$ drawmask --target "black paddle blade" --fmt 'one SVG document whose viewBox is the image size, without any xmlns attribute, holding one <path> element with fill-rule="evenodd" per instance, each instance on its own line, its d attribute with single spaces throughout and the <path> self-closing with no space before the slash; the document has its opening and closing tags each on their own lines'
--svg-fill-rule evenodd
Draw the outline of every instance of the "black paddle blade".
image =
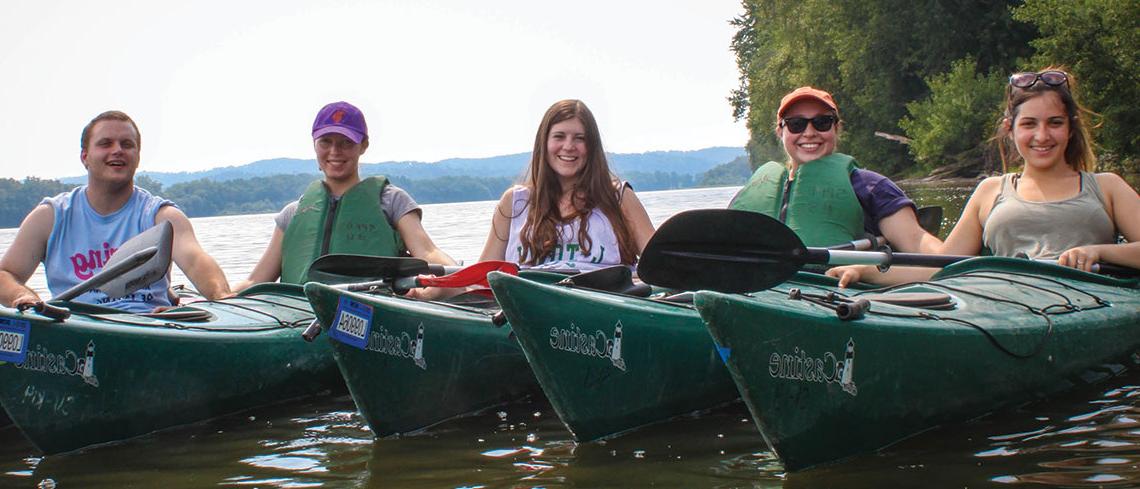
<svg viewBox="0 0 1140 489">
<path fill-rule="evenodd" d="M 942 226 L 943 216 L 943 209 L 939 206 L 928 206 L 917 209 L 917 219 L 920 227 L 933 235 L 938 236 Z"/>
<path fill-rule="evenodd" d="M 311 264 L 307 274 L 308 281 L 332 284 L 352 283 L 411 276 L 422 274 L 429 274 L 431 270 L 427 262 L 421 259 L 406 257 L 383 257 L 347 254 L 330 254 L 319 258 Z"/>
<path fill-rule="evenodd" d="M 647 244 L 638 264 L 638 275 L 645 283 L 674 289 L 695 290 L 705 289 L 733 293 L 763 290 L 788 280 L 802 267 L 807 250 L 797 235 L 779 221 L 760 213 L 727 209 L 704 209 L 681 212 L 664 222 Z"/>
<path fill-rule="evenodd" d="M 614 265 L 573 275 L 563 280 L 558 284 L 569 285 L 598 290 L 617 292 L 627 290 L 633 287 L 632 272 L 626 265 Z"/>
</svg>

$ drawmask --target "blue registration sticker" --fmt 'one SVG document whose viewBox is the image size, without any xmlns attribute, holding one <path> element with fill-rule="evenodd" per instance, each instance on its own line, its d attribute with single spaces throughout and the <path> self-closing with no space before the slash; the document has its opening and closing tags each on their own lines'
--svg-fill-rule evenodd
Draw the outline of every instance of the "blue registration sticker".
<svg viewBox="0 0 1140 489">
<path fill-rule="evenodd" d="M 341 342 L 364 350 L 367 346 L 373 312 L 373 307 L 342 296 L 339 301 L 333 323 L 330 328 L 330 337 Z"/>
<path fill-rule="evenodd" d="M 11 362 L 17 364 L 23 364 L 26 358 L 30 325 L 28 321 L 24 320 L 18 320 L 7 318 L 0 318 L 0 362 Z"/>
</svg>

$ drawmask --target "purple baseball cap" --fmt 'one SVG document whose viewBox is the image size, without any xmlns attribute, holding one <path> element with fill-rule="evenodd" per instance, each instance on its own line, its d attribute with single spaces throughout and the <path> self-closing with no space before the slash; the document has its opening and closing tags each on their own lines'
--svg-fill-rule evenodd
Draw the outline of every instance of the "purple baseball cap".
<svg viewBox="0 0 1140 489">
<path fill-rule="evenodd" d="M 368 137 L 367 125 L 361 110 L 349 103 L 341 101 L 328 104 L 319 111 L 313 124 L 312 137 L 316 139 L 325 134 L 336 133 L 343 135 L 358 144 Z"/>
</svg>

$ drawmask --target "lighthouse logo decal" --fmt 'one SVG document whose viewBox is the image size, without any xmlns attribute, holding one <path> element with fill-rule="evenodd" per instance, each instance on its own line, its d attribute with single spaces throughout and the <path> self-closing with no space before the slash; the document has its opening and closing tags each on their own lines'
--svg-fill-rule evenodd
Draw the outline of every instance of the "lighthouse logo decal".
<svg viewBox="0 0 1140 489">
<path fill-rule="evenodd" d="M 421 323 L 418 327 L 414 347 L 413 360 L 416 365 L 422 369 L 426 370 L 426 362 L 423 356 L 424 330 L 424 325 Z"/>
<path fill-rule="evenodd" d="M 99 382 L 94 372 L 95 364 L 95 346 L 93 340 L 88 343 L 82 365 L 76 370 L 79 370 L 81 378 L 88 384 L 94 387 L 99 387 Z"/>
<path fill-rule="evenodd" d="M 853 395 L 857 395 L 857 387 L 854 383 L 853 375 L 854 373 L 854 366 L 855 344 L 852 337 L 847 344 L 844 359 L 839 365 L 841 373 L 839 383 L 844 392 Z"/>
<path fill-rule="evenodd" d="M 623 371 L 627 370 L 622 355 L 622 325 L 620 321 L 615 325 L 615 328 L 610 355 L 610 359 L 613 366 Z"/>
</svg>

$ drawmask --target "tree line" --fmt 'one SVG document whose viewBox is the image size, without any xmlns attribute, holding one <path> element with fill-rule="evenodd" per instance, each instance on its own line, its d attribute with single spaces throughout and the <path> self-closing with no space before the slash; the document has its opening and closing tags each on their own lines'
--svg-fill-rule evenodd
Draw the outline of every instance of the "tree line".
<svg viewBox="0 0 1140 489">
<path fill-rule="evenodd" d="M 137 186 L 173 201 L 190 217 L 201 217 L 275 212 L 299 197 L 310 183 L 320 178 L 320 173 L 266 176 L 222 181 L 202 179 L 167 186 L 145 175 L 136 175 L 135 182 Z M 496 200 L 516 180 L 508 177 L 474 177 L 446 176 L 437 178 L 415 179 L 394 176 L 392 183 L 406 190 L 421 204 L 487 200 Z M 621 176 L 631 182 L 640 191 L 673 189 L 699 186 L 740 185 L 748 178 L 749 170 L 745 157 L 710 169 L 707 173 L 695 175 L 673 172 L 632 172 Z M 44 198 L 72 189 L 77 185 L 30 177 L 21 182 L 13 179 L 0 179 L 0 228 L 17 227 L 25 215 Z"/>
<path fill-rule="evenodd" d="M 837 2 L 830 0 L 742 0 L 744 13 L 732 21 L 737 30 L 732 45 L 740 72 L 740 86 L 728 97 L 737 119 L 746 119 L 752 136 L 747 147 L 752 165 L 784 158 L 774 134 L 774 113 L 781 97 L 796 86 L 809 85 L 829 90 L 836 97 L 845 126 L 840 149 L 855 156 L 864 166 L 892 175 L 912 176 L 928 174 L 944 166 L 963 176 L 1000 169 L 988 141 L 999 121 L 1007 76 L 1016 71 L 1034 71 L 1047 65 L 1062 65 L 1079 80 L 1077 98 L 1096 114 L 1093 123 L 1102 169 L 1128 173 L 1140 172 L 1140 106 L 1136 103 L 1140 90 L 1139 58 L 1140 44 L 1140 2 L 1133 0 L 1020 0 L 992 2 L 972 0 L 866 0 L 858 2 Z"/>
</svg>

